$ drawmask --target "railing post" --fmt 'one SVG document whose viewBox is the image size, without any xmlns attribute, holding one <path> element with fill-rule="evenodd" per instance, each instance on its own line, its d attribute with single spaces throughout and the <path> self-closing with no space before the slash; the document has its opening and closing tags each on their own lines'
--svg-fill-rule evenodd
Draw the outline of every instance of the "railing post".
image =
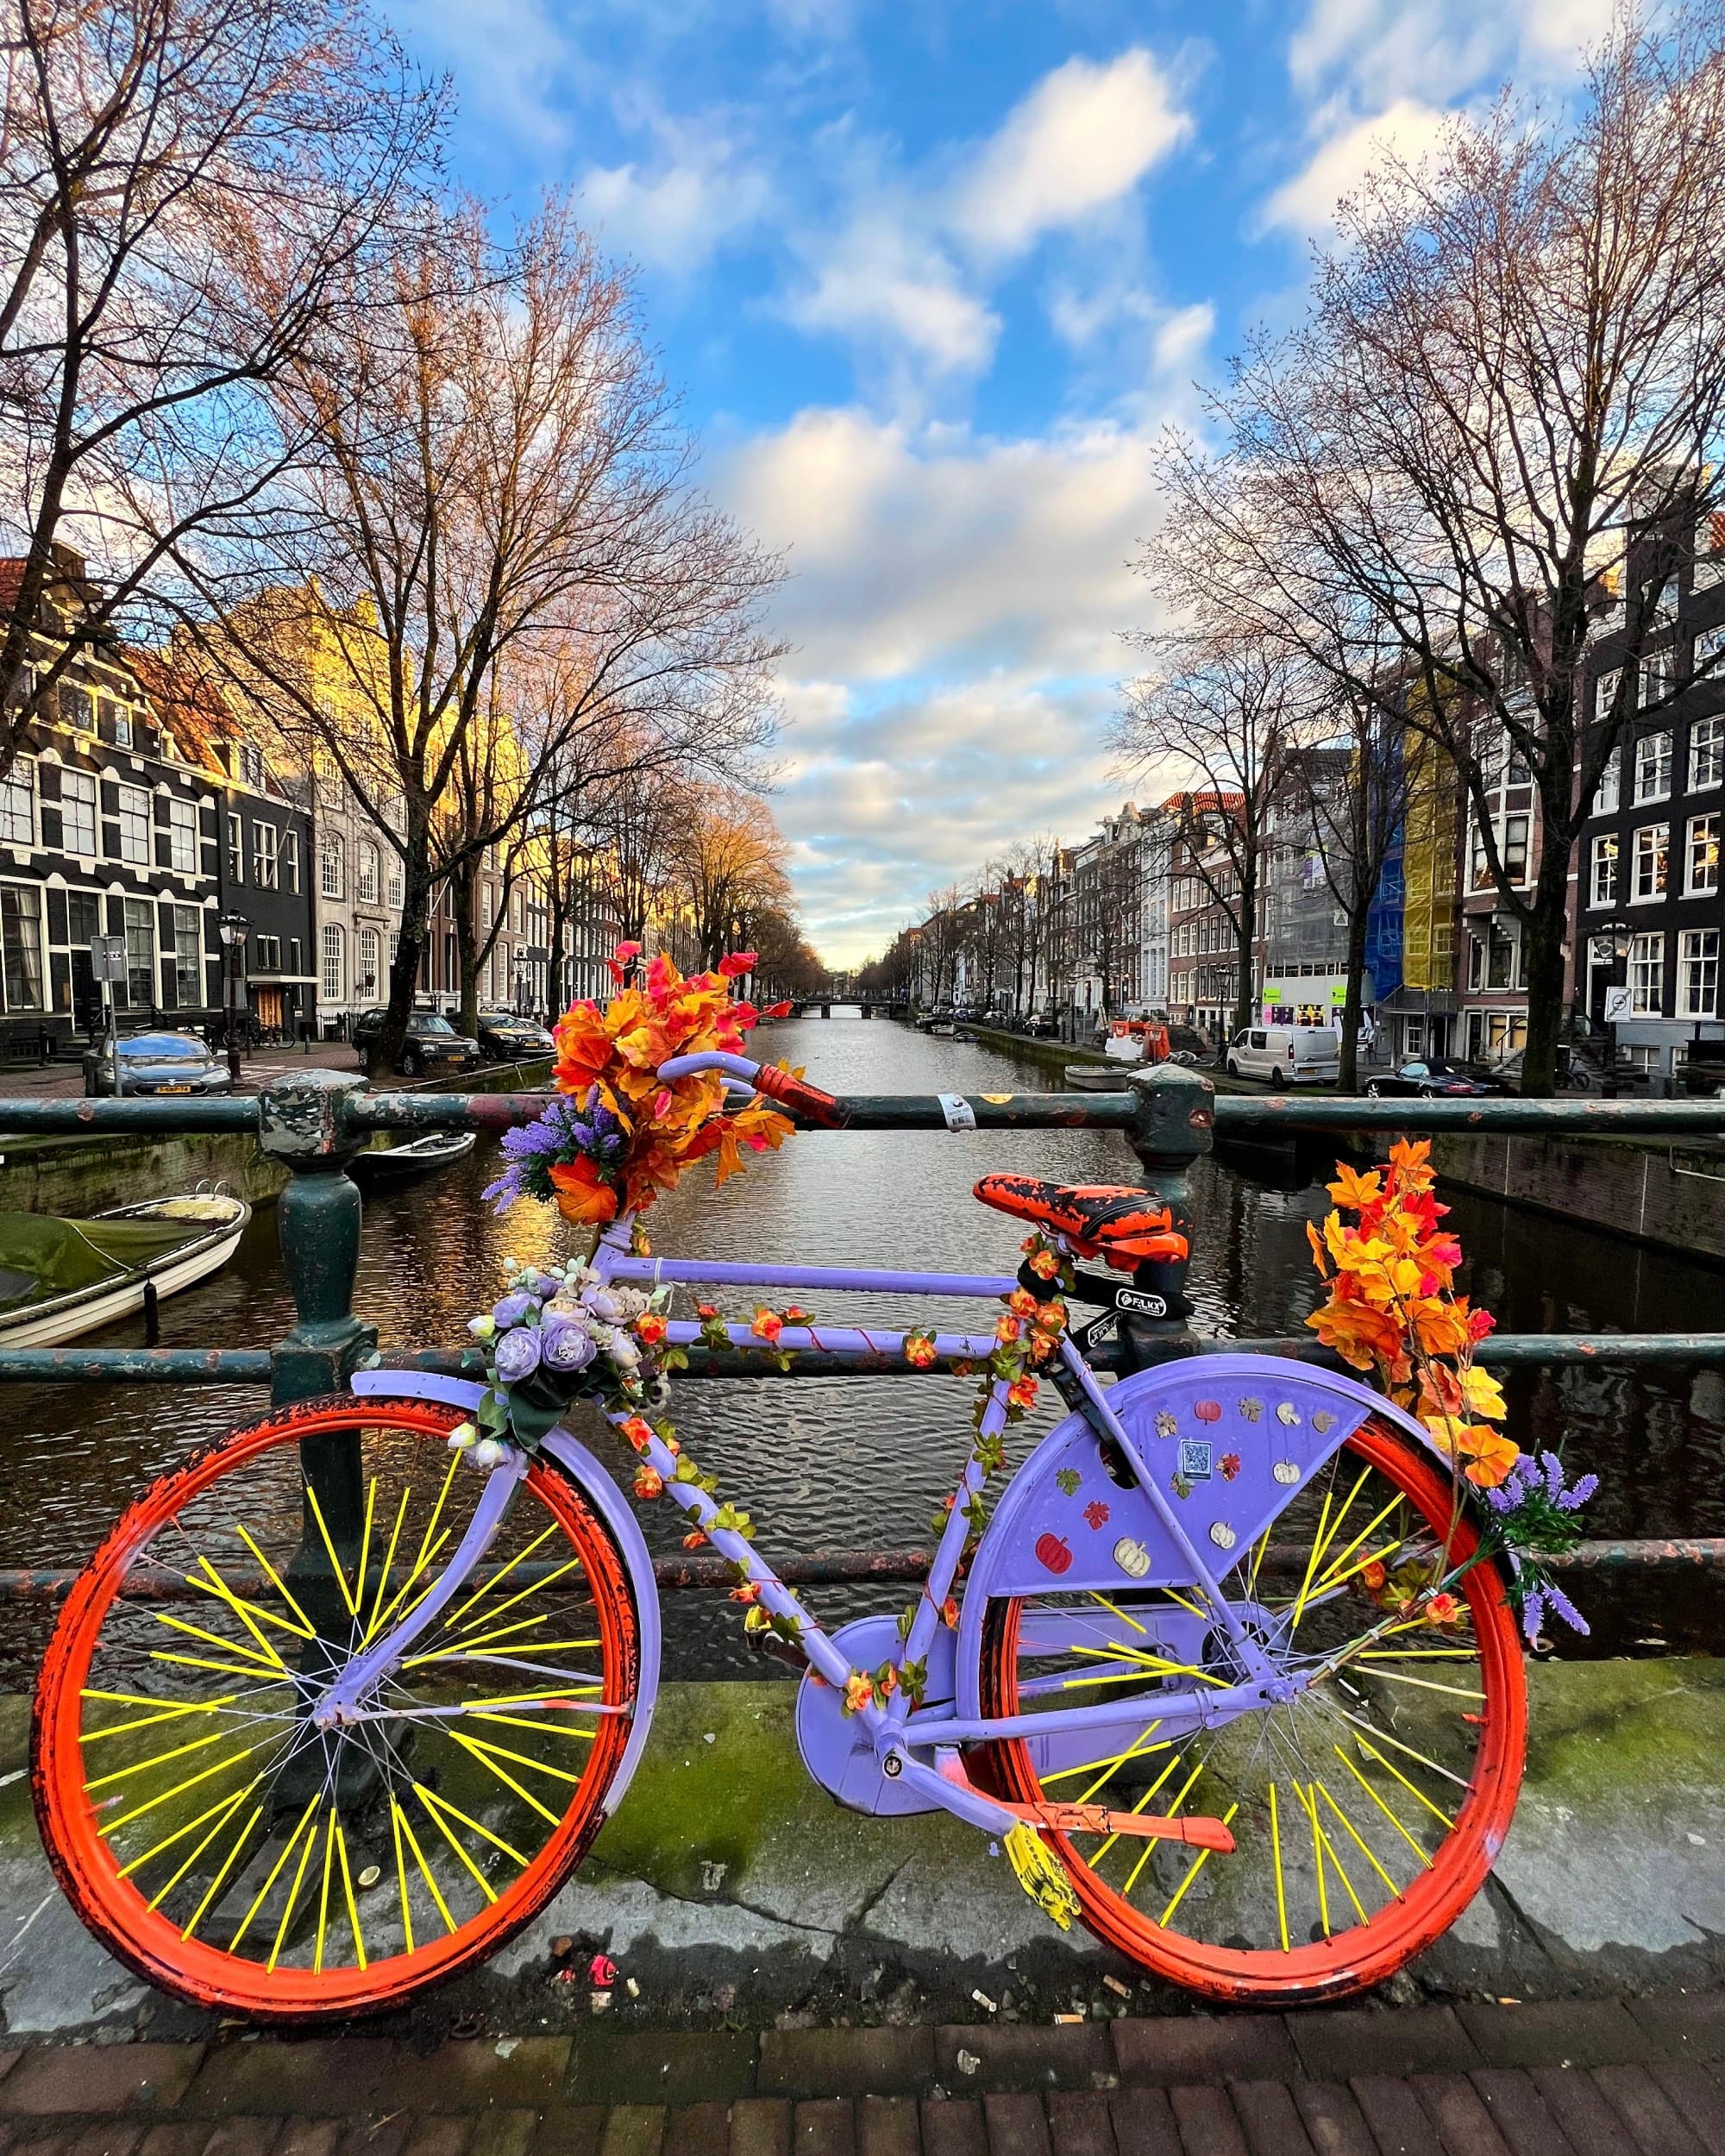
<svg viewBox="0 0 1725 2156">
<path fill-rule="evenodd" d="M 1212 1150 L 1214 1120 L 1214 1088 L 1209 1079 L 1196 1070 L 1171 1063 L 1130 1077 L 1137 1108 L 1127 1138 L 1138 1161 L 1144 1186 L 1168 1209 L 1173 1226 L 1192 1244 L 1195 1235 L 1190 1172 L 1194 1162 Z M 1121 1316 L 1121 1326 L 1136 1360 L 1142 1365 L 1195 1351 L 1185 1291 L 1189 1262 L 1182 1260 L 1141 1269 L 1138 1283 L 1165 1299 L 1170 1314 L 1161 1319 Z"/>
<path fill-rule="evenodd" d="M 265 1091 L 260 1100 L 261 1150 L 285 1163 L 292 1173 L 279 1203 L 279 1232 L 284 1269 L 295 1302 L 296 1323 L 273 1355 L 272 1401 L 279 1407 L 342 1388 L 356 1364 L 375 1344 L 376 1332 L 354 1318 L 352 1305 L 361 1233 L 361 1196 L 345 1169 L 361 1141 L 348 1135 L 342 1106 L 365 1083 L 356 1075 L 311 1069 Z M 339 1551 L 357 1551 L 363 1524 L 362 1463 L 356 1430 L 309 1438 L 301 1443 L 302 1471 Z M 307 1591 L 329 1601 L 327 1629 L 333 1636 L 341 1623 L 340 1601 L 309 1509 L 296 1569 Z M 323 1631 L 327 1614 L 322 1608 L 308 1612 Z"/>
</svg>

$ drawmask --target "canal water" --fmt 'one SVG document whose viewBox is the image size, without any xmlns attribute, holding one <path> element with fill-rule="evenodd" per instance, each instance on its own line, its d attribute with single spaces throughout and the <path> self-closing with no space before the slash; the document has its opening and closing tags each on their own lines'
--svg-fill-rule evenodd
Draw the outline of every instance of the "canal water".
<svg viewBox="0 0 1725 2156">
<path fill-rule="evenodd" d="M 1017 1169 L 1073 1181 L 1133 1181 L 1135 1163 L 1123 1137 L 1092 1131 L 806 1134 L 717 1192 L 700 1167 L 649 1216 L 656 1249 L 668 1256 L 1012 1271 L 1022 1226 L 974 1201 L 970 1185 L 985 1171 Z M 757 1519 L 763 1552 L 923 1543 L 966 1453 L 972 1382 L 909 1376 L 688 1382 L 673 1411 L 690 1450 Z M 223 1388 L 8 1387 L 0 1567 L 65 1567 L 85 1558 L 122 1504 L 187 1451 L 260 1408 L 260 1396 Z M 1603 1476 L 1588 1524 L 1594 1535 L 1725 1535 L 1725 1373 L 1676 1369 L 1636 1373 L 1595 1367 L 1514 1376 L 1512 1432 L 1523 1443 L 1560 1445 L 1571 1466 Z M 1716 1328 L 1722 1279 L 1716 1268 L 1621 1243 L 1604 1232 L 1449 1192 L 1474 1294 L 1509 1332 Z M 473 1158 L 437 1180 L 367 1200 L 355 1304 L 386 1345 L 455 1344 L 473 1312 L 494 1300 L 505 1257 L 543 1259 L 572 1248 L 572 1233 L 552 1212 L 524 1200 L 499 1219 L 479 1199 L 497 1163 L 485 1138 Z M 1200 1329 L 1223 1337 L 1298 1333 L 1315 1297 L 1304 1227 L 1324 1213 L 1328 1151 L 1301 1157 L 1242 1154 L 1200 1164 L 1192 1288 Z M 838 1018 L 764 1028 L 757 1039 L 835 1092 L 1050 1090 L 1058 1081 L 1038 1065 L 979 1045 L 932 1039 L 891 1022 Z M 274 1209 L 259 1211 L 234 1262 L 214 1280 L 162 1306 L 162 1344 L 266 1345 L 292 1321 L 278 1259 Z M 1709 1583 L 1666 1576 L 1626 1584 L 1594 1576 L 1575 1595 L 1596 1620 L 1587 1651 L 1697 1648 L 1717 1638 L 1725 1595 Z M 731 1606 L 710 1589 L 668 1595 L 668 1674 L 760 1673 Z M 991 1323 L 986 1308 L 879 1297 L 804 1297 L 829 1321 Z M 0 1608 L 0 1684 L 27 1681 L 47 1628 L 41 1607 Z M 892 1584 L 814 1593 L 823 1617 L 896 1607 L 910 1590 Z M 675 1547 L 678 1516 L 659 1505 L 643 1514 L 655 1552 Z M 99 1337 L 111 1345 L 143 1338 L 135 1323 Z M 1044 1413 L 1017 1433 L 1020 1451 L 1053 1418 Z M 726 1310 L 747 1315 L 756 1298 L 733 1291 Z"/>
</svg>

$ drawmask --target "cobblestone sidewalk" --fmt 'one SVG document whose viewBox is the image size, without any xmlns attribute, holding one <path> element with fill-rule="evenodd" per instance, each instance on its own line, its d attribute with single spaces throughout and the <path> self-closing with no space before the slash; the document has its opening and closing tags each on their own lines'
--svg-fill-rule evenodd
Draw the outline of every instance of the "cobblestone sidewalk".
<svg viewBox="0 0 1725 2156">
<path fill-rule="evenodd" d="M 1000 2025 L 696 2034 L 592 2030 L 574 2038 L 475 2039 L 423 2054 L 383 2038 L 38 2046 L 0 2053 L 0 2156 L 1725 2156 L 1725 1993 L 1540 2004 L 1145 2019 L 1053 2028 Z"/>
</svg>

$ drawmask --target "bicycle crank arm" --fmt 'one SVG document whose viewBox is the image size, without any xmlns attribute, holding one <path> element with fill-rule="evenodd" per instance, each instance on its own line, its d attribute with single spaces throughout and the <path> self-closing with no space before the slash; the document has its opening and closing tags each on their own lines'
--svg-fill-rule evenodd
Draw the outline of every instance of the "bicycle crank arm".
<svg viewBox="0 0 1725 2156">
<path fill-rule="evenodd" d="M 1115 1812 L 1099 1806 L 1078 1803 L 1013 1804 L 1007 1806 L 1025 1823 L 1065 1833 L 1077 1833 L 1170 1840 L 1223 1854 L 1233 1853 L 1237 1844 L 1229 1828 L 1222 1821 L 1201 1814 L 1181 1818 Z"/>
</svg>

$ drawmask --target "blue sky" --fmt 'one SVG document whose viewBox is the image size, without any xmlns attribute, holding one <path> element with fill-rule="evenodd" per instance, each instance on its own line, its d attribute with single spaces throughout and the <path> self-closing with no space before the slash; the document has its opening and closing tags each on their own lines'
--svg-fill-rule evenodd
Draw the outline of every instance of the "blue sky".
<svg viewBox="0 0 1725 2156">
<path fill-rule="evenodd" d="M 702 440 L 706 486 L 789 563 L 774 624 L 794 647 L 781 673 L 785 721 L 775 802 L 808 931 L 831 963 L 851 964 L 1012 840 L 1040 831 L 1075 839 L 1121 793 L 1101 741 L 1127 660 L 1120 632 L 1155 620 L 1155 599 L 1128 564 L 1158 516 L 1150 453 L 1163 428 L 1202 422 L 1198 393 L 1253 321 L 1283 319 L 1300 300 L 1313 241 L 1380 139 L 1415 154 L 1452 111 L 1488 97 L 1507 75 L 1561 97 L 1583 42 L 1603 27 L 1605 0 L 394 0 L 394 17 L 424 61 L 452 70 L 461 99 L 455 162 L 479 191 L 528 204 L 544 188 L 572 188 L 609 249 L 637 266 L 646 321 Z"/>
</svg>

